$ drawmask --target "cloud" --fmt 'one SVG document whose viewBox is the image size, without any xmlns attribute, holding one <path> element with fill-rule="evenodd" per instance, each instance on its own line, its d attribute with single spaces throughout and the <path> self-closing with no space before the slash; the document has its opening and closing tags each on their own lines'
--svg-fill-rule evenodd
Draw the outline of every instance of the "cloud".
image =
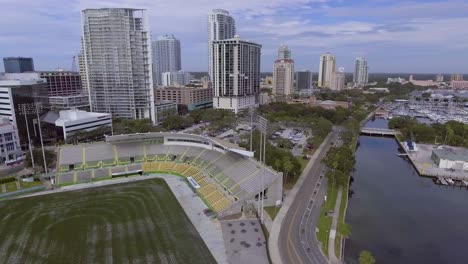
<svg viewBox="0 0 468 264">
<path fill-rule="evenodd" d="M 121 7 L 144 8 L 148 10 L 153 38 L 166 34 L 173 34 L 181 40 L 183 67 L 187 70 L 207 71 L 207 16 L 211 9 L 220 8 L 228 10 L 235 17 L 239 35 L 262 45 L 262 70 L 270 72 L 278 46 L 283 43 L 290 46 L 296 58 L 296 68 L 317 70 L 318 57 L 321 53 L 329 51 L 336 53 L 340 65 L 350 69 L 355 56 L 368 56 L 372 69 L 380 71 L 400 71 L 401 67 L 394 62 L 397 57 L 415 72 L 420 68 L 426 71 L 431 68 L 435 72 L 466 71 L 467 65 L 468 32 L 466 12 L 468 5 L 467 1 L 398 1 L 380 0 L 364 1 L 320 0 L 243 0 L 233 1 L 195 0 L 79 0 L 62 1 L 56 0 L 0 0 L 3 12 L 0 18 L 0 56 L 33 56 L 38 69 L 53 69 L 58 66 L 71 65 L 71 57 L 79 51 L 80 45 L 81 24 L 80 11 L 86 8 Z M 427 61 L 437 61 L 437 63 L 427 63 Z"/>
</svg>

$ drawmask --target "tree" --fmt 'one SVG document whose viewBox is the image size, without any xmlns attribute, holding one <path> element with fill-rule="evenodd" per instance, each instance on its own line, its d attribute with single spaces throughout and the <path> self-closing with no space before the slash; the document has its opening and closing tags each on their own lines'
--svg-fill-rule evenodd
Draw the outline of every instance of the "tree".
<svg viewBox="0 0 468 264">
<path fill-rule="evenodd" d="M 359 257 L 359 264 L 375 264 L 375 259 L 370 252 L 366 250 L 362 250 Z"/>
<path fill-rule="evenodd" d="M 289 157 L 285 157 L 284 159 L 283 157 L 283 165 L 286 176 L 286 178 L 285 182 L 289 181 L 288 180 L 288 176 L 289 172 L 291 172 L 294 168 L 294 166 Z"/>
<path fill-rule="evenodd" d="M 177 106 L 178 114 L 181 115 L 186 115 L 188 113 L 188 109 L 187 105 L 183 104 L 178 104 Z"/>
<path fill-rule="evenodd" d="M 56 153 L 55 152 L 51 150 L 46 149 L 44 150 L 47 166 L 50 170 L 55 164 L 56 157 Z M 40 148 L 34 148 L 33 151 L 34 162 L 36 167 L 40 167 L 42 168 L 44 163 L 43 160 L 42 152 Z M 30 154 L 29 150 L 26 154 L 25 161 L 25 165 L 28 167 L 32 167 L 32 163 L 30 155 Z"/>
<path fill-rule="evenodd" d="M 288 139 L 280 138 L 279 137 L 276 141 L 278 147 L 288 149 L 292 147 L 292 142 Z"/>
<path fill-rule="evenodd" d="M 160 125 L 169 130 L 180 129 L 184 127 L 184 118 L 178 115 L 171 115 L 167 117 L 166 117 Z"/>
</svg>

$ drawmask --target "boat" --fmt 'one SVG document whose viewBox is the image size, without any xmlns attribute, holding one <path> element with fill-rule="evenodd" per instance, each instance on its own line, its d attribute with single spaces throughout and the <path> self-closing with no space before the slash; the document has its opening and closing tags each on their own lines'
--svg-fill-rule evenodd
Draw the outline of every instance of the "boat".
<svg viewBox="0 0 468 264">
<path fill-rule="evenodd" d="M 446 181 L 449 183 L 447 184 L 453 185 L 454 183 L 455 182 L 451 179 L 447 178 Z"/>
</svg>

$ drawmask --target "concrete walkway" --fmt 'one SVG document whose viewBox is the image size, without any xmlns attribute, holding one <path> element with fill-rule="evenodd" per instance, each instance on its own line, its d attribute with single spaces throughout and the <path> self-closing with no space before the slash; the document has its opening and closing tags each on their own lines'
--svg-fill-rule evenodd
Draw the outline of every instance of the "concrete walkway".
<svg viewBox="0 0 468 264">
<path fill-rule="evenodd" d="M 225 245 L 221 225 L 219 221 L 206 216 L 203 212 L 203 210 L 208 208 L 198 195 L 193 192 L 185 181 L 179 177 L 171 175 L 157 175 L 157 177 L 163 178 L 166 182 L 177 199 L 192 223 L 211 252 L 217 263 L 224 264 L 228 263 Z"/>
<path fill-rule="evenodd" d="M 333 133 L 332 131 L 324 140 L 323 142 L 311 158 L 293 188 L 285 199 L 281 208 L 274 220 L 272 226 L 268 243 L 270 258 L 273 264 L 281 264 L 282 261 L 278 244 L 279 235 L 282 223 L 287 213 L 299 190 L 313 166 L 317 161 L 319 154 L 323 151 L 329 139 Z"/>
<path fill-rule="evenodd" d="M 338 190 L 336 203 L 335 204 L 334 212 L 332 222 L 332 224 L 329 235 L 328 248 L 329 256 L 329 260 L 331 264 L 339 264 L 342 262 L 337 258 L 335 250 L 335 241 L 337 229 L 337 226 L 339 217 L 342 194 L 343 189 L 341 185 Z"/>
<path fill-rule="evenodd" d="M 271 230 L 273 224 L 273 221 L 270 216 L 266 210 L 264 210 L 264 216 L 263 223 L 270 234 Z"/>
</svg>

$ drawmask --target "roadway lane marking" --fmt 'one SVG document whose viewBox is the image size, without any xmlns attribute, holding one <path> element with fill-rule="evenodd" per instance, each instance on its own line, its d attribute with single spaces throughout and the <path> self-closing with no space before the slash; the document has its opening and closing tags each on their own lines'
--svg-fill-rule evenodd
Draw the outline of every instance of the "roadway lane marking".
<svg viewBox="0 0 468 264">
<path fill-rule="evenodd" d="M 291 234 L 291 230 L 293 225 L 294 220 L 296 217 L 297 211 L 298 213 L 299 208 L 297 206 L 295 213 L 294 213 L 292 218 L 290 224 L 288 231 L 288 246 L 289 244 L 292 248 L 297 258 L 300 262 L 302 264 L 303 264 L 302 260 L 299 256 L 299 255 L 296 250 L 293 243 L 292 242 L 290 234 Z M 289 248 L 288 249 L 288 254 L 289 258 L 292 262 L 290 263 L 297 263 L 292 260 L 291 254 Z"/>
</svg>

